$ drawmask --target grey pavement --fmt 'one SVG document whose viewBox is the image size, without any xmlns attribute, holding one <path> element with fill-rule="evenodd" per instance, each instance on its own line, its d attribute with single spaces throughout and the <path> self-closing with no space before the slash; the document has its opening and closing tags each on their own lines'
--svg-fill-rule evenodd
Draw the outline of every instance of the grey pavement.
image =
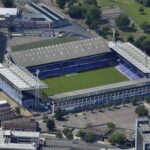
<svg viewBox="0 0 150 150">
<path fill-rule="evenodd" d="M 79 128 L 83 128 L 87 126 L 89 124 L 94 126 L 97 125 L 105 124 L 109 122 L 113 122 L 115 123 L 117 127 L 126 129 L 131 130 L 135 130 L 135 122 L 136 118 L 135 109 L 137 107 L 130 105 L 126 106 L 123 106 L 119 109 L 114 109 L 110 110 L 106 109 L 102 112 L 99 112 L 98 110 L 93 113 L 89 112 L 85 112 L 85 114 L 81 113 L 76 114 L 72 114 L 68 115 L 67 120 L 68 121 L 56 121 L 56 126 L 59 128 L 61 128 L 65 126 L 70 127 Z"/>
</svg>

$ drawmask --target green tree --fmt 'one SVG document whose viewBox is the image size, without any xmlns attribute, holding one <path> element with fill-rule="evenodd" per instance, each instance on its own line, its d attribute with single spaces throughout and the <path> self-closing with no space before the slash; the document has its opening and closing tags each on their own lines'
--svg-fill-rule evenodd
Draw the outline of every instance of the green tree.
<svg viewBox="0 0 150 150">
<path fill-rule="evenodd" d="M 130 23 L 130 20 L 126 14 L 121 14 L 116 20 L 116 24 L 120 29 L 124 29 L 128 27 Z"/>
<path fill-rule="evenodd" d="M 150 33 L 150 23 L 146 21 L 142 23 L 141 26 L 141 27 L 145 33 Z"/>
<path fill-rule="evenodd" d="M 86 24 L 89 25 L 90 28 L 95 29 L 96 29 L 99 24 L 100 24 L 101 18 L 101 11 L 98 7 L 94 6 L 92 6 L 88 11 L 86 15 Z"/>
<path fill-rule="evenodd" d="M 66 136 L 66 137 L 68 140 L 72 140 L 73 138 L 73 133 L 72 135 L 71 131 L 69 131 Z"/>
<path fill-rule="evenodd" d="M 109 135 L 108 140 L 111 144 L 117 144 L 121 145 L 124 144 L 125 140 L 126 140 L 126 136 L 124 134 L 116 132 L 117 133 L 113 133 L 110 137 Z"/>
<path fill-rule="evenodd" d="M 140 7 L 139 10 L 140 13 L 143 13 L 144 12 L 144 8 L 142 7 Z"/>
<path fill-rule="evenodd" d="M 64 138 L 63 137 L 61 132 L 57 132 L 56 137 L 60 139 Z"/>
<path fill-rule="evenodd" d="M 108 128 L 112 130 L 115 129 L 115 124 L 112 122 L 111 122 L 107 124 Z"/>
<path fill-rule="evenodd" d="M 66 128 L 63 129 L 63 134 L 66 136 L 69 131 L 70 133 L 70 129 Z"/>
<path fill-rule="evenodd" d="M 142 36 L 138 38 L 135 42 L 135 46 L 142 50 L 143 50 L 143 41 L 147 38 L 144 36 Z"/>
<path fill-rule="evenodd" d="M 14 0 L 2 0 L 2 5 L 3 3 L 4 7 L 9 8 L 14 7 Z"/>
<path fill-rule="evenodd" d="M 135 98 L 134 97 L 131 101 L 131 102 L 133 106 L 137 105 L 137 99 Z"/>
<path fill-rule="evenodd" d="M 46 125 L 49 130 L 49 131 L 53 131 L 55 127 L 55 123 L 53 119 L 48 119 L 46 123 Z"/>
<path fill-rule="evenodd" d="M 61 120 L 62 119 L 64 115 L 60 108 L 58 108 L 55 113 L 55 115 L 54 115 L 57 120 Z"/>
<path fill-rule="evenodd" d="M 146 38 L 143 42 L 142 44 L 143 46 L 143 50 L 146 54 L 150 55 L 150 38 Z"/>
<path fill-rule="evenodd" d="M 82 138 L 86 137 L 85 136 L 85 134 L 82 129 L 78 131 L 77 136 L 81 137 Z"/>
<path fill-rule="evenodd" d="M 70 6 L 69 8 L 69 12 L 68 12 L 70 16 L 70 17 L 78 19 L 83 18 L 83 14 L 81 8 L 78 6 Z"/>
<path fill-rule="evenodd" d="M 21 111 L 19 106 L 18 106 L 16 108 L 15 106 L 15 111 L 19 116 L 21 113 Z"/>
<path fill-rule="evenodd" d="M 56 0 L 56 2 L 60 8 L 64 9 L 66 2 L 66 0 Z"/>
<path fill-rule="evenodd" d="M 142 105 L 138 107 L 135 109 L 136 114 L 138 114 L 138 116 L 148 116 L 148 110 Z"/>
<path fill-rule="evenodd" d="M 134 43 L 134 39 L 133 35 L 129 35 L 127 39 L 128 42 L 133 43 Z"/>
<path fill-rule="evenodd" d="M 86 4 L 93 5 L 97 5 L 97 1 L 95 0 L 84 0 L 85 5 Z"/>
<path fill-rule="evenodd" d="M 91 133 L 86 133 L 85 136 L 84 140 L 88 143 L 93 143 L 95 140 L 94 135 Z"/>
</svg>

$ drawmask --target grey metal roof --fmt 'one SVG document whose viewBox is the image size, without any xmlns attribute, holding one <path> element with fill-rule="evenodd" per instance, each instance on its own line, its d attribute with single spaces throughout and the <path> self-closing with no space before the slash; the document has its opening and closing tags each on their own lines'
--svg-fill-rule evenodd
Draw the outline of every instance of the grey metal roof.
<svg viewBox="0 0 150 150">
<path fill-rule="evenodd" d="M 43 64 L 51 63 L 55 62 L 68 60 L 77 58 L 95 55 L 103 53 L 110 52 L 110 50 L 105 42 L 103 38 L 99 37 L 95 38 L 93 38 L 89 39 L 76 41 L 72 42 L 55 45 L 46 47 L 37 48 L 25 50 L 23 51 L 11 52 L 11 56 L 14 62 L 19 65 L 22 66 L 26 67 L 35 66 Z"/>
<path fill-rule="evenodd" d="M 139 69 L 144 73 L 150 73 L 150 57 L 148 56 L 143 52 L 139 49 L 135 47 L 135 46 L 128 42 L 120 42 L 112 43 L 114 42 L 109 42 L 109 44 L 108 44 L 111 49 L 112 49 L 127 60 Z"/>
<path fill-rule="evenodd" d="M 85 95 L 86 96 L 93 94 L 95 94 L 101 91 L 106 91 L 120 88 L 124 88 L 128 86 L 132 86 L 141 84 L 150 82 L 150 79 L 143 78 L 145 79 L 136 80 L 121 82 L 107 85 L 95 87 L 93 88 L 84 89 L 75 91 L 68 92 L 60 94 L 57 94 L 53 96 L 50 96 L 50 98 L 55 99 L 61 99 L 65 98 L 69 97 L 67 98 L 78 96 L 80 97 Z"/>
<path fill-rule="evenodd" d="M 5 78 L 18 89 L 21 90 L 29 90 L 34 89 L 38 87 L 43 88 L 47 88 L 47 85 L 43 82 L 39 80 L 37 80 L 37 78 L 29 73 L 28 75 L 27 71 L 28 73 L 27 69 L 26 71 L 21 69 L 17 66 L 12 63 L 10 64 L 8 65 L 10 66 L 5 66 L 1 64 L 0 65 L 0 76 L 3 76 Z"/>
</svg>

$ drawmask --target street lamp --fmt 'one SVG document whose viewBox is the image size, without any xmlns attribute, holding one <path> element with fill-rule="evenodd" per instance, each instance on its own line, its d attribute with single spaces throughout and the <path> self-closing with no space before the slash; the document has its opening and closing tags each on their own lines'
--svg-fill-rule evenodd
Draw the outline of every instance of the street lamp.
<svg viewBox="0 0 150 150">
<path fill-rule="evenodd" d="M 36 79 L 37 85 L 36 83 L 36 88 L 35 101 L 35 105 L 37 109 L 39 106 L 39 87 L 38 78 L 40 71 L 38 68 L 35 73 L 36 73 Z"/>
</svg>

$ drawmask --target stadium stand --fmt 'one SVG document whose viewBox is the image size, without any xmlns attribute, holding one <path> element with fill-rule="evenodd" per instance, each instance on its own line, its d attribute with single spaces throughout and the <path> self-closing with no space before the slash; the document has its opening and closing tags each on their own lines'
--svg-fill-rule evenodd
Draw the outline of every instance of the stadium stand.
<svg viewBox="0 0 150 150">
<path fill-rule="evenodd" d="M 120 42 L 112 43 L 114 42 L 109 42 L 109 46 L 112 51 L 115 55 L 119 65 L 120 66 L 116 67 L 118 69 L 123 73 L 127 75 L 130 79 L 136 79 L 146 77 L 150 78 L 150 57 L 148 56 L 140 50 L 131 44 L 132 43 L 126 42 L 124 43 Z"/>
<path fill-rule="evenodd" d="M 11 57 L 13 61 L 17 64 L 21 66 L 26 67 L 34 74 L 37 69 L 41 70 L 40 71 L 39 78 L 42 79 L 51 76 L 55 76 L 67 74 L 75 72 L 79 72 L 82 71 L 96 68 L 101 67 L 108 65 L 109 61 L 111 61 L 110 52 L 111 52 L 102 38 L 98 37 L 100 38 L 95 38 L 77 41 L 66 43 L 51 46 L 38 48 L 34 49 L 25 50 L 23 51 L 11 52 Z"/>
<path fill-rule="evenodd" d="M 47 87 L 46 84 L 39 80 L 35 77 L 30 75 L 30 77 L 26 72 L 15 65 L 11 63 L 9 63 L 8 66 L 0 64 L 0 89 L 5 92 L 9 96 L 13 99 L 19 104 L 24 106 L 25 107 L 30 108 L 28 107 L 33 107 L 36 105 L 37 105 L 35 101 L 35 96 L 36 98 L 35 92 L 38 87 L 39 89 L 39 90 Z M 40 97 L 39 98 L 40 100 Z"/>
<path fill-rule="evenodd" d="M 63 110 L 67 112 L 73 111 L 77 111 L 92 108 L 98 106 L 103 106 L 107 104 L 112 104 L 116 105 L 118 104 L 127 102 L 133 99 L 133 98 L 140 99 L 144 98 L 145 96 L 149 96 L 150 90 L 150 79 L 139 79 L 141 80 L 136 80 L 123 82 L 112 84 L 102 86 L 86 89 L 58 94 L 49 97 L 52 102 L 53 100 L 54 105 L 54 109 L 56 109 L 60 108 Z"/>
</svg>

